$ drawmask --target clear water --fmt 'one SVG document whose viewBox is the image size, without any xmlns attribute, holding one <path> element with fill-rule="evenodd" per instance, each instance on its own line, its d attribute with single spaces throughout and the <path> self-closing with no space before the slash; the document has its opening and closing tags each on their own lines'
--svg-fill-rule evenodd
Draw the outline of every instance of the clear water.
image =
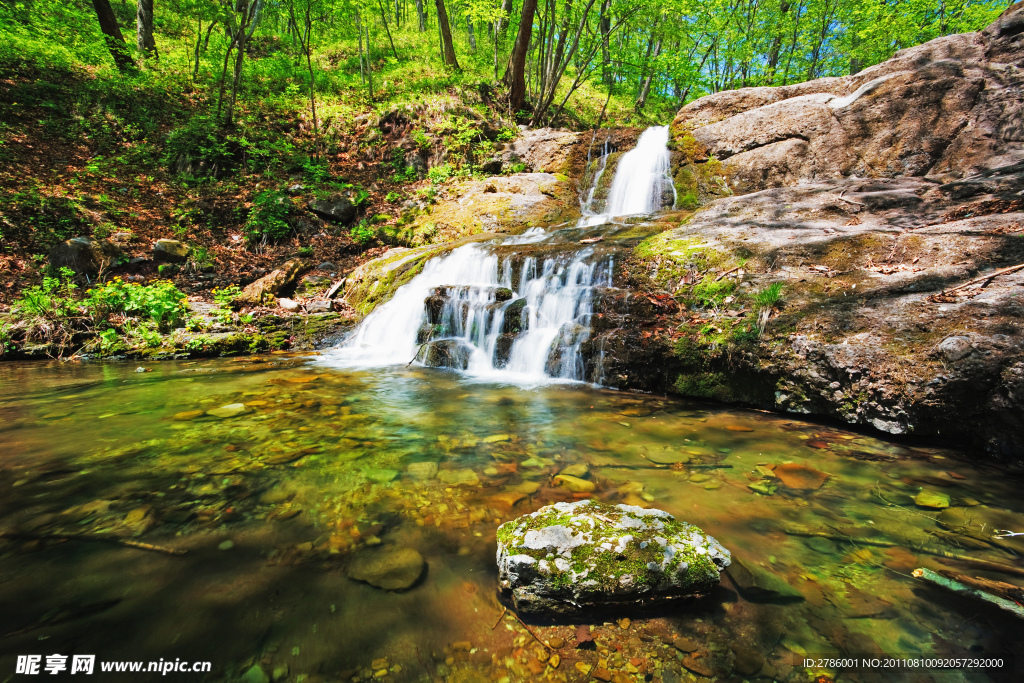
<svg viewBox="0 0 1024 683">
<path fill-rule="evenodd" d="M 0 673 L 9 681 L 18 654 L 96 654 L 100 660 L 210 660 L 214 671 L 205 676 L 98 674 L 92 680 L 235 680 L 255 664 L 292 682 L 369 680 L 412 681 L 590 680 L 575 664 L 604 668 L 622 680 L 703 680 L 693 668 L 722 680 L 802 681 L 828 674 L 838 680 L 1021 681 L 1022 621 L 995 608 L 927 586 L 909 575 L 915 567 L 952 568 L 1021 585 L 1021 577 L 981 571 L 934 553 L 942 551 L 1020 567 L 1021 539 L 1006 539 L 1002 550 L 940 526 L 940 513 L 913 504 L 920 489 L 947 495 L 955 512 L 967 513 L 974 536 L 991 537 L 990 525 L 1024 532 L 1022 478 L 955 451 L 906 445 L 780 416 L 594 389 L 580 383 L 529 388 L 420 367 L 344 371 L 279 354 L 262 358 L 155 364 L 144 374 L 131 365 L 0 364 L 0 651 Z M 720 592 L 671 613 L 584 625 L 581 649 L 578 624 L 530 624 L 533 634 L 558 644 L 559 667 L 497 599 L 494 531 L 501 521 L 577 495 L 553 485 L 552 474 L 582 464 L 599 500 L 654 505 L 706 529 L 744 562 L 791 586 L 791 601 L 743 596 L 726 577 Z M 843 654 L 1014 654 L 1017 670 L 836 673 L 793 665 L 805 656 Z M 429 564 L 423 580 L 405 593 L 385 592 L 345 576 L 352 559 L 378 547 L 414 547 Z M 773 482 L 758 469 L 800 463 L 829 476 L 818 490 L 751 488 Z M 232 418 L 174 419 L 236 403 L 247 411 Z M 119 538 L 188 553 L 178 556 L 111 542 Z M 425 480 L 411 476 L 423 462 L 437 463 L 438 476 Z"/>
</svg>

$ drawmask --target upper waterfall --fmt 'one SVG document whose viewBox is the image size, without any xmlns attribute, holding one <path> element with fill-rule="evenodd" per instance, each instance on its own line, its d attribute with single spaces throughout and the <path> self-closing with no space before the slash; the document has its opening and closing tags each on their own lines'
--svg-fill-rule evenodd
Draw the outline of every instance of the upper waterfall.
<svg viewBox="0 0 1024 683">
<path fill-rule="evenodd" d="M 598 225 L 615 217 L 651 213 L 664 208 L 665 189 L 674 188 L 670 177 L 669 126 L 650 127 L 641 134 L 635 147 L 620 157 L 604 207 L 600 213 L 595 213 L 592 208 L 594 191 L 604 171 L 604 162 L 607 152 L 603 155 L 599 172 L 595 176 L 588 198 L 588 206 L 584 207 L 584 216 L 581 220 L 581 225 Z"/>
<path fill-rule="evenodd" d="M 323 364 L 346 366 L 375 366 L 416 363 L 459 369 L 472 375 L 511 381 L 539 382 L 553 379 L 602 381 L 601 344 L 591 339 L 595 300 L 612 289 L 616 253 L 624 247 L 605 241 L 601 246 L 579 243 L 588 232 L 604 239 L 625 228 L 610 223 L 611 217 L 661 210 L 669 179 L 668 127 L 655 127 L 643 132 L 635 149 L 621 155 L 602 214 L 586 210 L 576 227 L 553 231 L 535 227 L 521 235 L 465 245 L 425 262 L 423 270 L 368 316 L 346 342 L 323 356 Z M 607 159 L 607 146 L 593 183 L 598 184 Z M 587 204 L 594 202 L 592 189 Z"/>
</svg>

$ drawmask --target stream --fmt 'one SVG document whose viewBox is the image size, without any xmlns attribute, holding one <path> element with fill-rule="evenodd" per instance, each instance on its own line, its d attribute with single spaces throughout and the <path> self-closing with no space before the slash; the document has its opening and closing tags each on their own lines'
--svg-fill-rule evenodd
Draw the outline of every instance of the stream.
<svg viewBox="0 0 1024 683">
<path fill-rule="evenodd" d="M 315 353 L 156 363 L 9 363 L 0 365 L 0 682 L 14 681 L 18 655 L 96 654 L 96 680 L 182 680 L 314 683 L 344 681 L 744 681 L 1018 681 L 1024 679 L 1022 621 L 997 607 L 926 584 L 910 575 L 915 568 L 946 569 L 1022 584 L 1024 537 L 1001 533 L 1024 531 L 1024 479 L 971 453 L 887 439 L 787 416 L 604 389 L 594 301 L 626 295 L 615 287 L 615 270 L 631 247 L 658 229 L 642 216 L 672 207 L 664 128 L 651 128 L 620 162 L 602 207 L 588 190 L 579 224 L 469 244 L 433 260 L 337 348 Z M 523 623 L 500 602 L 495 564 L 496 528 L 503 522 L 555 502 L 585 499 L 660 508 L 707 531 L 733 552 L 734 566 L 714 593 L 670 612 L 605 615 L 589 623 Z M 418 551 L 427 568 L 404 590 L 379 589 L 352 568 L 387 548 Z M 993 665 L 951 668 L 850 667 L 851 658 L 962 657 Z M 101 661 L 211 662 L 209 673 L 103 673 Z M 590 170 L 598 180 L 606 167 L 598 157 Z"/>
</svg>

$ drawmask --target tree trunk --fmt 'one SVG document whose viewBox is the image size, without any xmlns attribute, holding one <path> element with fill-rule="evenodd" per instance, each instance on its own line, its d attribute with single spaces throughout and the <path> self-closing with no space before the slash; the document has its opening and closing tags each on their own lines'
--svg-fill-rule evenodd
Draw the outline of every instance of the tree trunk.
<svg viewBox="0 0 1024 683">
<path fill-rule="evenodd" d="M 518 32 L 511 59 L 507 82 L 510 88 L 510 108 L 513 115 L 524 107 L 526 91 L 525 76 L 525 65 L 531 37 L 534 17 L 537 6 L 537 0 L 524 0 L 521 15 Z"/>
<path fill-rule="evenodd" d="M 634 112 L 639 115 L 645 106 L 651 87 L 655 71 L 651 68 L 648 72 L 642 83 L 638 97 L 635 103 Z M 650 54 L 650 58 L 657 59 L 661 52 L 663 41 L 659 38 L 656 45 Z"/>
<path fill-rule="evenodd" d="M 241 7 L 239 21 L 235 35 L 236 51 L 237 49 L 231 93 L 225 118 L 225 124 L 229 126 L 233 124 L 233 116 L 242 75 L 244 62 L 247 34 L 252 18 L 252 13 L 256 8 L 255 4 L 257 0 L 250 2 L 239 0 L 236 8 Z"/>
<path fill-rule="evenodd" d="M 389 29 L 384 3 L 378 0 L 380 8 L 382 19 L 395 59 L 398 60 L 398 54 L 394 44 L 392 36 Z"/>
<path fill-rule="evenodd" d="M 101 29 L 105 37 L 105 41 L 115 63 L 120 71 L 124 72 L 134 70 L 136 66 L 127 49 L 115 15 L 108 0 L 91 0 Z"/>
<path fill-rule="evenodd" d="M 419 24 L 419 31 L 424 33 L 427 29 L 426 22 L 426 17 L 424 11 L 423 4 L 423 0 L 416 0 L 416 7 L 418 16 Z"/>
<path fill-rule="evenodd" d="M 612 73 L 609 46 L 609 36 L 611 28 L 610 8 L 611 0 L 604 0 L 601 9 L 599 23 L 599 27 L 601 34 L 601 41 L 603 70 L 602 79 L 607 85 L 611 85 Z"/>
<path fill-rule="evenodd" d="M 477 44 L 475 35 L 474 26 L 471 18 L 467 15 L 466 19 L 467 25 L 468 40 L 472 51 L 475 52 L 477 48 Z"/>
<path fill-rule="evenodd" d="M 443 61 L 445 65 L 457 71 L 461 70 L 460 69 L 453 46 L 451 30 L 443 0 L 435 0 L 435 4 L 437 11 L 437 18 L 443 46 Z"/>
<path fill-rule="evenodd" d="M 153 0 L 138 0 L 137 5 L 137 48 L 146 57 L 152 56 L 156 58 L 159 57 L 156 46 L 153 33 Z"/>
</svg>

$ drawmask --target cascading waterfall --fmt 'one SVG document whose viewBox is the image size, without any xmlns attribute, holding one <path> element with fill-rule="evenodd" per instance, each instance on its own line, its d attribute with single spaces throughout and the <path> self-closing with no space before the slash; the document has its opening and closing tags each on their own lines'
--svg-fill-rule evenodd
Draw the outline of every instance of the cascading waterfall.
<svg viewBox="0 0 1024 683">
<path fill-rule="evenodd" d="M 611 217 L 659 211 L 669 178 L 668 127 L 650 128 L 640 136 L 637 147 L 621 156 L 603 213 L 593 213 L 593 188 L 582 208 L 584 214 L 570 238 L 536 227 L 518 236 L 465 245 L 428 261 L 420 274 L 397 290 L 393 298 L 370 314 L 344 344 L 323 356 L 322 362 L 329 365 L 370 367 L 418 362 L 429 366 L 454 368 L 473 376 L 534 383 L 556 379 L 580 381 L 586 378 L 584 347 L 589 338 L 595 290 L 612 287 L 614 256 L 607 250 L 579 245 L 579 229 L 605 225 Z M 605 159 L 601 159 L 592 184 L 596 187 L 604 170 Z"/>
<path fill-rule="evenodd" d="M 625 153 L 620 157 L 605 204 L 603 212 L 595 214 L 585 209 L 581 225 L 595 226 L 607 222 L 615 217 L 652 213 L 663 208 L 663 197 L 666 190 L 670 188 L 674 196 L 674 186 L 670 177 L 670 154 L 668 148 L 669 126 L 650 127 L 642 133 L 635 148 Z M 594 186 L 589 192 L 587 209 L 591 209 L 593 194 L 596 189 L 604 170 L 604 166 L 595 177 Z"/>
</svg>

